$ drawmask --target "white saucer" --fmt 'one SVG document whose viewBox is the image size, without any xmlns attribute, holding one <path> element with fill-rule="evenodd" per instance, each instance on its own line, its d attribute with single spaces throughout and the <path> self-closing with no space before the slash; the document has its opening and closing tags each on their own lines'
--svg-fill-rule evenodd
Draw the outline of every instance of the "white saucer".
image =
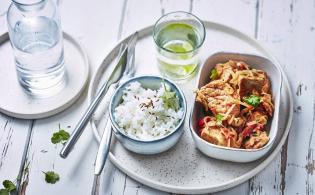
<svg viewBox="0 0 315 195">
<path fill-rule="evenodd" d="M 27 119 L 36 119 L 51 116 L 62 111 L 70 106 L 78 98 L 85 87 L 89 76 L 89 65 L 87 55 L 80 45 L 73 37 L 66 33 L 63 33 L 64 43 L 65 66 L 67 74 L 67 82 L 65 87 L 62 91 L 55 95 L 47 98 L 35 98 L 27 94 L 18 82 L 15 67 L 13 52 L 10 44 L 8 32 L 0 36 L 0 112 L 13 117 Z"/>
</svg>

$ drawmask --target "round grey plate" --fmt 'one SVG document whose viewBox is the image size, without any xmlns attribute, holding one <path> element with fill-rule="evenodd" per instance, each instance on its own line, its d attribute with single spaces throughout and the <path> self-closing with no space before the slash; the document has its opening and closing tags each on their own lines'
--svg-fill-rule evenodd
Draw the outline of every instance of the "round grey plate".
<svg viewBox="0 0 315 195">
<path fill-rule="evenodd" d="M 149 186 L 160 190 L 174 193 L 191 194 L 209 193 L 227 189 L 246 181 L 261 171 L 271 162 L 281 149 L 288 135 L 293 115 L 293 106 L 292 95 L 287 78 L 283 70 L 281 70 L 284 78 L 281 93 L 280 113 L 282 113 L 279 117 L 279 130 L 272 148 L 268 154 L 259 160 L 249 163 L 236 163 L 209 158 L 196 149 L 189 130 L 188 117 L 190 116 L 186 114 L 185 132 L 179 142 L 170 150 L 161 154 L 153 156 L 149 156 L 139 155 L 128 151 L 115 139 L 113 140 L 109 157 L 113 164 L 129 176 L 142 183 Z M 212 53 L 221 52 L 246 53 L 258 55 L 268 58 L 281 67 L 275 58 L 255 40 L 240 32 L 227 26 L 216 23 L 208 22 L 204 22 L 207 32 L 207 36 L 201 52 L 201 60 L 202 64 Z M 139 39 L 136 49 L 136 55 L 137 75 L 146 74 L 159 74 L 156 62 L 155 53 L 155 48 L 152 36 L 152 26 L 139 31 Z M 119 44 L 112 49 L 94 75 L 90 84 L 89 93 L 89 101 L 104 81 L 108 76 L 109 71 L 113 66 L 113 58 L 117 53 L 119 49 Z M 197 87 L 198 76 L 196 76 L 189 81 L 179 85 L 185 94 L 189 109 L 194 101 L 194 91 Z M 91 123 L 96 139 L 99 140 L 101 132 L 104 128 L 104 120 L 101 120 L 99 124 Z"/>
<path fill-rule="evenodd" d="M 88 58 L 85 52 L 77 41 L 67 33 L 63 33 L 64 41 L 64 45 L 65 65 L 67 73 L 67 83 L 64 89 L 54 96 L 47 98 L 34 98 L 27 94 L 18 83 L 12 49 L 10 43 L 8 33 L 6 33 L 0 36 L 0 60 L 1 64 L 0 75 L 0 89 L 1 93 L 0 104 L 0 112 L 4 113 L 10 116 L 26 119 L 34 119 L 47 117 L 53 115 L 62 111 L 71 105 L 79 96 L 83 90 L 88 80 L 89 70 Z"/>
</svg>

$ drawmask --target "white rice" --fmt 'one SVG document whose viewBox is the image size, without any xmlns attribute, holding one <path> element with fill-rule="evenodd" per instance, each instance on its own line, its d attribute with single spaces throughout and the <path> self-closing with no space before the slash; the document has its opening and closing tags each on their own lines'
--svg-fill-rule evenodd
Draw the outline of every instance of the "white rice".
<svg viewBox="0 0 315 195">
<path fill-rule="evenodd" d="M 150 140 L 157 139 L 166 135 L 174 131 L 180 120 L 183 116 L 183 108 L 181 108 L 177 111 L 170 109 L 165 109 L 164 106 L 163 101 L 161 97 L 164 92 L 164 88 L 162 84 L 160 88 L 156 90 L 147 89 L 143 88 L 139 82 L 136 81 L 129 84 L 123 92 L 122 103 L 115 108 L 114 115 L 115 120 L 119 126 L 128 134 L 142 140 Z"/>
</svg>

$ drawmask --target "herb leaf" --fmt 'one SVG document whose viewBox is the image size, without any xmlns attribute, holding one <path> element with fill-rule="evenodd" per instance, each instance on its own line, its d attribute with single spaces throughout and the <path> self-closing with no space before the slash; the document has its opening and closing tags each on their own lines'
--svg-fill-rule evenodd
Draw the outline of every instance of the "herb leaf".
<svg viewBox="0 0 315 195">
<path fill-rule="evenodd" d="M 175 110 L 176 112 L 179 108 L 179 100 L 177 96 L 176 97 L 176 92 L 173 92 L 167 89 L 166 87 L 164 77 L 162 81 L 163 82 L 164 90 L 164 92 L 162 96 L 161 97 L 163 101 L 164 105 L 165 108 L 168 109 L 170 108 Z"/>
<path fill-rule="evenodd" d="M 9 191 L 6 189 L 0 189 L 0 195 L 9 195 Z"/>
<path fill-rule="evenodd" d="M 51 142 L 54 144 L 60 143 L 64 143 L 63 144 L 69 139 L 70 135 L 69 133 L 62 129 L 61 129 L 57 132 L 55 132 L 51 138 Z"/>
<path fill-rule="evenodd" d="M 243 97 L 244 101 L 249 104 L 253 106 L 253 107 L 257 107 L 260 103 L 260 97 L 255 95 L 250 95 L 249 97 L 247 96 L 248 97 Z"/>
<path fill-rule="evenodd" d="M 43 172 L 45 175 L 45 180 L 47 183 L 54 184 L 58 181 L 59 181 L 60 178 L 58 174 L 52 171 L 47 171 L 49 172 Z"/>
<path fill-rule="evenodd" d="M 12 181 L 8 180 L 4 180 L 3 183 L 3 185 L 8 192 L 15 191 L 16 190 L 16 186 L 15 185 Z"/>
<path fill-rule="evenodd" d="M 216 117 L 217 124 L 221 125 L 222 123 L 223 115 L 219 114 L 217 114 Z"/>
<path fill-rule="evenodd" d="M 217 79 L 219 75 L 218 74 L 217 70 L 214 68 L 211 70 L 210 77 L 210 79 L 213 80 Z"/>
<path fill-rule="evenodd" d="M 164 105 L 164 107 L 168 109 L 170 108 L 175 110 L 176 112 L 179 108 L 179 101 L 178 97 L 177 97 L 175 92 L 168 91 L 164 91 L 163 95 L 161 97 L 163 101 Z"/>
</svg>

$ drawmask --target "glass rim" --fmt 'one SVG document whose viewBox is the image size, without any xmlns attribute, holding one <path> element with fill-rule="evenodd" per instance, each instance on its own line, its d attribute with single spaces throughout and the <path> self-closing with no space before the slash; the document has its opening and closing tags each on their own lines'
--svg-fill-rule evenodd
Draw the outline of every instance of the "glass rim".
<svg viewBox="0 0 315 195">
<path fill-rule="evenodd" d="M 35 0 L 30 2 L 26 0 L 12 0 L 13 3 L 16 4 L 23 6 L 33 6 L 41 3 L 47 0 Z"/>
<path fill-rule="evenodd" d="M 166 14 L 161 16 L 155 23 L 153 29 L 153 38 L 156 45 L 156 46 L 165 51 L 176 54 L 186 54 L 191 53 L 199 49 L 203 44 L 205 40 L 206 35 L 206 31 L 205 26 L 201 19 L 195 15 L 189 12 L 183 11 L 173 11 L 175 12 L 170 12 Z M 201 24 L 203 32 L 203 36 L 201 41 L 193 50 L 182 52 L 176 52 L 163 47 L 159 45 L 156 39 L 156 32 L 155 30 L 159 22 L 165 17 L 176 13 L 180 13 L 187 14 L 191 16 L 195 19 Z"/>
</svg>

